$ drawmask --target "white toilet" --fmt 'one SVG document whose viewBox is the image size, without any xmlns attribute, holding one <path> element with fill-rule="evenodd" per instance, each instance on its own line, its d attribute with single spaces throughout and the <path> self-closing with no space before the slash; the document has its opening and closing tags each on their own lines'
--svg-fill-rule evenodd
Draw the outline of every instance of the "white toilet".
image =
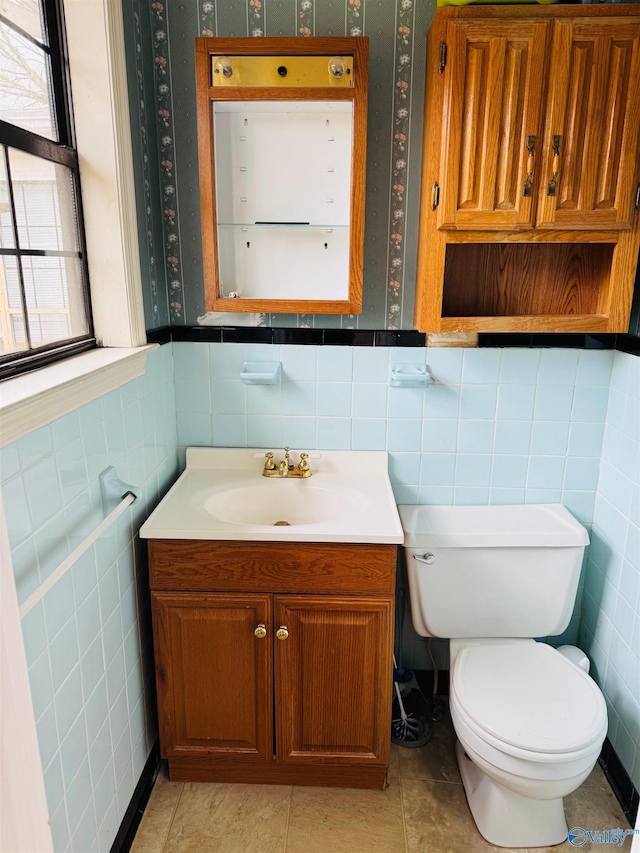
<svg viewBox="0 0 640 853">
<path fill-rule="evenodd" d="M 535 847 L 559 844 L 568 837 L 562 798 L 576 789 L 593 770 L 607 731 L 606 707 L 601 691 L 587 673 L 564 654 L 531 638 L 557 635 L 566 629 L 572 614 L 585 547 L 589 540 L 585 530 L 562 505 L 526 505 L 518 506 L 460 507 L 400 506 L 414 628 L 421 636 L 450 638 L 450 710 L 458 740 L 456 751 L 467 799 L 479 832 L 492 844 L 505 847 Z"/>
</svg>

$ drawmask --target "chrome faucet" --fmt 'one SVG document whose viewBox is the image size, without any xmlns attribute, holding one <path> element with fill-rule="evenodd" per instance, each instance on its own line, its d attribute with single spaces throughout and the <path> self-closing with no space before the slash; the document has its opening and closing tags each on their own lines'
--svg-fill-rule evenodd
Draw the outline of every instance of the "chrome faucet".
<svg viewBox="0 0 640 853">
<path fill-rule="evenodd" d="M 265 462 L 262 475 L 266 477 L 282 477 L 307 478 L 313 476 L 307 460 L 309 454 L 304 452 L 300 452 L 300 460 L 296 469 L 290 456 L 289 447 L 284 447 L 284 458 L 276 465 L 273 452 L 267 452 L 265 455 Z"/>
</svg>

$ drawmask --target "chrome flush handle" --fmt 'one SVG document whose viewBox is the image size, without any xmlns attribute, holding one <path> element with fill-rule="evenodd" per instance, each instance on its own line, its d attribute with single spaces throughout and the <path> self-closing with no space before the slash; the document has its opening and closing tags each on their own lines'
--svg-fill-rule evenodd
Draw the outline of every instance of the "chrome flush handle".
<svg viewBox="0 0 640 853">
<path fill-rule="evenodd" d="M 428 552 L 421 556 L 414 554 L 413 557 L 416 561 L 430 565 L 434 563 L 436 559 L 433 553 Z"/>
</svg>

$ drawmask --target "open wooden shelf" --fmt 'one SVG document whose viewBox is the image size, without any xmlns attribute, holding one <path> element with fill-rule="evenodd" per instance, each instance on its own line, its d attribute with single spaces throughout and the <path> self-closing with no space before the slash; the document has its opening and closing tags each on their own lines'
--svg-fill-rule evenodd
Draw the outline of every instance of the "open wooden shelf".
<svg viewBox="0 0 640 853">
<path fill-rule="evenodd" d="M 576 316 L 599 314 L 601 293 L 608 289 L 614 245 L 610 243 L 600 244 L 576 243 L 478 243 L 474 244 L 448 244 L 446 248 L 442 312 L 443 317 L 546 315 Z"/>
</svg>

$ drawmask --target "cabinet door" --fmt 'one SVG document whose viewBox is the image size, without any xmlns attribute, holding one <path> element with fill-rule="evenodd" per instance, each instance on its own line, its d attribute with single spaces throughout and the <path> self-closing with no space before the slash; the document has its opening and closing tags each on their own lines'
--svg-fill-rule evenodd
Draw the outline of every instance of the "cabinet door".
<svg viewBox="0 0 640 853">
<path fill-rule="evenodd" d="M 153 592 L 152 604 L 161 749 L 164 758 L 214 757 L 272 759 L 272 686 L 271 600 L 269 595 L 245 595 Z M 253 632 L 260 623 L 269 629 L 265 637 L 257 638 Z"/>
<path fill-rule="evenodd" d="M 541 123 L 540 116 L 546 53 L 550 23 L 526 20 L 496 21 L 461 20 L 448 22 L 446 38 L 445 97 L 442 151 L 443 160 L 442 183 L 438 222 L 439 229 L 525 229 L 533 227 L 533 203 L 540 170 L 538 148 Z"/>
<path fill-rule="evenodd" d="M 549 103 L 544 136 L 544 161 L 537 226 L 573 229 L 619 229 L 631 227 L 637 179 L 638 137 L 640 125 L 640 17 L 619 19 L 572 19 L 555 22 L 550 69 Z"/>
<path fill-rule="evenodd" d="M 391 712 L 393 630 L 393 598 L 382 598 L 327 596 L 276 596 L 274 604 L 274 630 L 286 625 L 288 638 L 275 641 L 276 742 L 278 761 L 302 763 L 362 764 L 388 764 L 389 755 Z"/>
</svg>

